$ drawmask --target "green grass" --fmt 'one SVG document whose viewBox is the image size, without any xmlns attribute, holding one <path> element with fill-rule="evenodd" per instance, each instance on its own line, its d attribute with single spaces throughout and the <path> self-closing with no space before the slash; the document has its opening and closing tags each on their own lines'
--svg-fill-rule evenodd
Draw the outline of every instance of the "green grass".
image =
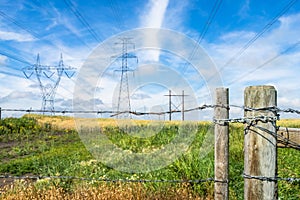
<svg viewBox="0 0 300 200">
<path fill-rule="evenodd" d="M 113 169 L 95 160 L 91 154 L 82 143 L 78 134 L 75 130 L 63 128 L 55 127 L 48 123 L 44 124 L 40 123 L 33 117 L 26 116 L 18 119 L 10 118 L 0 120 L 0 157 L 1 161 L 0 170 L 0 174 L 23 175 L 28 174 L 50 176 L 57 175 L 93 178 L 123 179 L 178 180 L 186 180 L 205 179 L 214 175 L 214 153 L 212 148 L 207 148 L 207 151 L 203 152 L 203 141 L 210 127 L 208 123 L 198 124 L 196 136 L 187 153 L 180 157 L 167 167 L 152 172 L 135 174 L 122 172 Z M 107 126 L 104 131 L 108 138 L 115 144 L 122 148 L 135 152 L 141 152 L 145 149 L 158 148 L 168 143 L 176 136 L 177 124 L 170 124 L 151 137 L 144 138 L 132 137 L 113 126 Z M 230 126 L 230 199 L 243 199 L 243 180 L 242 176 L 243 170 L 243 126 L 239 125 Z M 299 177 L 300 173 L 300 169 L 299 162 L 300 152 L 293 149 L 278 149 L 278 172 L 280 177 Z M 283 199 L 300 199 L 300 182 L 289 183 L 279 181 L 279 197 Z M 188 184 L 188 187 L 192 188 L 194 192 L 204 197 L 213 195 L 213 183 L 211 182 L 196 184 Z M 44 186 L 54 185 L 69 189 L 78 185 L 81 181 L 69 180 L 48 180 Z M 181 184 L 167 183 L 148 183 L 144 186 L 153 191 L 162 191 L 169 187 L 181 187 Z M 95 181 L 90 184 L 100 184 Z M 208 144 L 213 146 L 213 139 L 212 144 Z"/>
</svg>

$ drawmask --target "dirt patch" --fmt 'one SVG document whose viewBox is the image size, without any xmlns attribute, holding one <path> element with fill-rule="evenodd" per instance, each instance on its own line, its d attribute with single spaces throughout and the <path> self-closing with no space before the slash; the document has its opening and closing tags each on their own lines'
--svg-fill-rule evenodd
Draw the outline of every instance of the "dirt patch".
<svg viewBox="0 0 300 200">
<path fill-rule="evenodd" d="M 10 141 L 8 142 L 0 142 L 0 149 L 10 148 L 18 145 L 18 142 L 16 141 Z"/>
</svg>

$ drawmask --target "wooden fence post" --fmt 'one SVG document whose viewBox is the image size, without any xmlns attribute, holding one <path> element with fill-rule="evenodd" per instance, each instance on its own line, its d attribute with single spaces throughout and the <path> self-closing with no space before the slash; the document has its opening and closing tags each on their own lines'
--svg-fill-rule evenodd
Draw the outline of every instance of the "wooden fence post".
<svg viewBox="0 0 300 200">
<path fill-rule="evenodd" d="M 214 169 L 215 173 L 214 194 L 214 200 L 228 200 L 229 196 L 228 178 L 229 166 L 229 123 L 226 122 L 223 124 L 216 123 L 214 131 L 215 137 L 215 165 Z M 214 117 L 216 120 L 221 119 L 229 119 L 229 101 L 228 88 L 217 88 L 216 91 L 216 101 L 215 99 L 216 106 L 214 110 Z"/>
<path fill-rule="evenodd" d="M 277 188 L 277 181 L 268 179 L 269 178 L 273 178 L 277 176 L 277 148 L 276 125 L 276 121 L 263 122 L 257 121 L 252 126 L 246 125 L 244 143 L 244 199 L 259 200 L 274 199 L 278 199 Z M 250 86 L 245 89 L 244 96 L 244 104 L 246 108 L 263 108 L 275 106 L 277 105 L 277 94 L 275 88 L 272 86 Z M 246 118 L 260 116 L 275 117 L 276 113 L 266 110 L 252 110 L 246 111 L 246 109 L 244 114 Z M 261 177 L 266 177 L 266 179 L 262 181 Z"/>
<path fill-rule="evenodd" d="M 281 136 L 277 138 L 277 147 L 284 148 L 294 148 L 300 150 L 300 128 L 293 128 L 283 127 L 279 127 L 279 128 L 277 131 L 277 136 Z"/>
</svg>

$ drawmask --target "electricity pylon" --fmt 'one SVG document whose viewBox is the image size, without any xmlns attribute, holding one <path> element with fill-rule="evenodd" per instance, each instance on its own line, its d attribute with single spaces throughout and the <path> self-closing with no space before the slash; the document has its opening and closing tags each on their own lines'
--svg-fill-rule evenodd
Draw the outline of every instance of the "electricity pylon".
<svg viewBox="0 0 300 200">
<path fill-rule="evenodd" d="M 131 38 L 127 38 L 123 37 L 125 38 L 120 38 L 121 42 L 114 44 L 121 44 L 122 46 L 122 53 L 121 55 L 117 57 L 117 59 L 121 59 L 122 63 L 121 70 L 115 70 L 121 72 L 120 84 L 118 100 L 117 112 L 124 112 L 131 111 L 130 96 L 129 89 L 128 76 L 128 72 L 133 71 L 128 66 L 128 59 L 133 59 L 131 58 L 137 59 L 137 56 L 134 55 L 130 53 L 128 53 L 128 45 L 132 45 L 132 46 L 134 50 L 134 43 L 130 42 Z M 127 114 L 123 114 L 122 113 L 122 117 L 120 117 L 121 115 L 116 115 L 120 118 L 132 118 L 130 113 L 125 113 Z"/>
<path fill-rule="evenodd" d="M 35 74 L 41 91 L 42 97 L 42 107 L 43 115 L 46 111 L 49 112 L 54 113 L 54 104 L 56 92 L 58 87 L 61 80 L 62 75 L 65 74 L 68 78 L 72 78 L 74 76 L 76 68 L 74 68 L 70 66 L 65 66 L 63 60 L 62 53 L 60 59 L 58 66 L 50 66 L 42 65 L 40 64 L 40 60 L 39 53 L 37 56 L 36 63 L 30 66 L 26 67 L 23 68 L 23 72 L 25 76 L 25 77 L 29 79 L 33 74 Z"/>
<path fill-rule="evenodd" d="M 181 95 L 175 95 L 171 94 L 171 90 L 169 90 L 169 94 L 168 95 L 164 95 L 164 96 L 168 96 L 169 98 L 169 121 L 173 120 L 172 119 L 172 104 L 175 105 L 172 102 L 171 97 L 173 96 L 177 96 L 182 97 L 181 110 L 182 117 L 182 121 L 186 120 L 185 119 L 185 108 L 184 106 L 185 102 L 184 100 L 185 96 L 189 96 L 184 94 L 184 90 L 183 90 Z M 175 107 L 177 107 L 176 105 Z"/>
</svg>

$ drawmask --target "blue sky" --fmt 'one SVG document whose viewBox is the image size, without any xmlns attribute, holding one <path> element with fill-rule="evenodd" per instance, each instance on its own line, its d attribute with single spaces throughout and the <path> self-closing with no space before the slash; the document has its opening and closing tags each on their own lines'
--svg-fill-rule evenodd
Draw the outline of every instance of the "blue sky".
<svg viewBox="0 0 300 200">
<path fill-rule="evenodd" d="M 65 64 L 79 68 L 77 74 L 70 79 L 63 77 L 57 91 L 55 108 L 71 110 L 74 97 L 74 88 L 78 82 L 79 72 L 85 64 L 87 59 L 102 43 L 124 32 L 139 28 L 159 28 L 175 31 L 195 41 L 201 40 L 200 45 L 213 62 L 222 80 L 222 85 L 230 88 L 230 103 L 239 105 L 243 105 L 243 91 L 245 87 L 252 85 L 270 84 L 275 86 L 278 91 L 278 106 L 285 108 L 289 107 L 300 109 L 299 77 L 300 55 L 300 36 L 300 2 L 288 0 L 275 1 L 241 0 L 226 0 L 222 1 L 200 0 L 139 0 L 131 1 L 109 0 L 105 1 L 89 0 L 60 0 L 53 1 L 31 0 L 20 0 L 12 1 L 0 0 L 0 107 L 5 108 L 30 108 L 37 109 L 41 108 L 41 93 L 36 79 L 33 75 L 29 80 L 24 75 L 21 68 L 35 63 L 36 55 L 40 54 L 41 64 L 54 66 L 58 64 L 62 52 Z M 186 79 L 195 80 L 190 82 L 197 104 L 213 104 L 209 90 L 205 85 L 205 81 L 191 68 L 183 72 L 181 65 L 184 61 L 177 58 L 168 63 L 168 56 L 159 51 L 155 52 L 139 52 L 139 62 L 145 65 L 130 63 L 137 72 L 129 78 L 138 85 L 141 79 L 152 73 L 151 70 L 158 69 L 145 66 L 148 62 L 143 62 L 146 58 L 160 56 L 156 62 L 174 68 L 176 72 Z M 142 85 L 132 89 L 132 106 L 134 110 L 142 111 L 161 110 L 167 109 L 168 99 L 163 96 L 169 89 L 160 85 Z M 98 109 L 114 109 L 116 96 L 118 90 L 119 74 L 109 74 L 109 68 L 106 75 L 101 77 L 96 87 L 94 104 L 99 104 Z M 231 114 L 241 116 L 241 110 L 233 109 Z M 214 7 L 216 12 L 208 24 L 208 20 Z M 174 104 L 178 106 L 180 102 L 180 98 L 174 98 Z M 3 113 L 4 116 L 15 116 L 17 113 Z M 187 107 L 192 106 L 188 104 L 189 100 L 187 96 Z M 179 87 L 177 92 L 183 89 Z"/>
</svg>

